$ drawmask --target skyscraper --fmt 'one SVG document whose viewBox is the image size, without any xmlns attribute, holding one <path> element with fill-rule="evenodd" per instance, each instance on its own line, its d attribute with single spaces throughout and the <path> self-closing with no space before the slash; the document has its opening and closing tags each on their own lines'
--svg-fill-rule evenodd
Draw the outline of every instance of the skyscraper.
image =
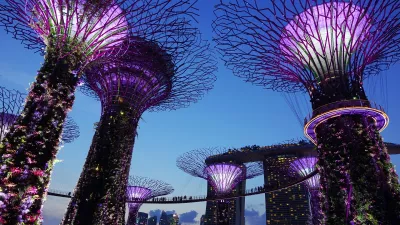
<svg viewBox="0 0 400 225">
<path fill-rule="evenodd" d="M 265 194 L 266 215 L 267 225 L 303 225 L 307 224 L 309 212 L 307 192 L 304 186 L 300 184 L 281 190 Z M 296 159 L 296 157 L 292 155 L 282 155 L 275 157 L 268 157 L 263 161 L 264 169 L 264 181 L 266 185 L 278 186 L 288 184 L 292 178 L 296 176 L 295 172 L 287 170 L 290 163 Z"/>
<path fill-rule="evenodd" d="M 147 213 L 139 212 L 137 217 L 136 224 L 139 225 L 147 225 L 148 215 Z"/>
<path fill-rule="evenodd" d="M 163 210 L 160 217 L 159 224 L 160 225 L 170 225 L 169 221 L 168 216 L 164 210 Z"/>
<path fill-rule="evenodd" d="M 148 221 L 147 225 L 157 225 L 157 216 L 153 216 L 149 218 Z"/>
<path fill-rule="evenodd" d="M 202 216 L 201 222 L 205 225 L 218 225 L 222 224 L 233 225 L 244 225 L 244 214 L 245 198 L 241 197 L 234 200 L 214 201 L 208 201 L 206 205 L 206 214 Z M 246 187 L 246 181 L 244 180 L 238 184 L 236 188 L 232 192 L 233 194 L 239 192 L 244 192 Z M 212 186 L 208 182 L 207 195 L 212 196 L 215 194 Z"/>
</svg>

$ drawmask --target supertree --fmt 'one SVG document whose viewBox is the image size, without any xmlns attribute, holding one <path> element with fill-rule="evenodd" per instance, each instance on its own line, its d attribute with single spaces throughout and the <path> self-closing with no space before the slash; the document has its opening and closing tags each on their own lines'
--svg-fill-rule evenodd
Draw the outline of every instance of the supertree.
<svg viewBox="0 0 400 225">
<path fill-rule="evenodd" d="M 144 177 L 136 176 L 130 176 L 129 178 L 127 190 L 127 198 L 131 201 L 137 200 L 140 201 L 144 201 L 156 197 L 170 194 L 174 191 L 173 187 L 165 182 Z M 128 203 L 129 210 L 129 214 L 128 218 L 127 225 L 136 225 L 136 219 L 139 209 L 143 203 Z"/>
<path fill-rule="evenodd" d="M 318 168 L 321 176 L 323 210 L 328 224 L 383 224 L 398 223 L 400 211 L 399 181 L 379 132 L 388 125 L 388 118 L 381 108 L 374 107 L 369 101 L 363 88 L 363 80 L 377 74 L 399 59 L 400 45 L 400 21 L 398 17 L 400 10 L 400 1 L 348 0 L 306 0 L 298 3 L 290 0 L 274 0 L 268 7 L 263 3 L 251 0 L 237 0 L 230 3 L 221 2 L 215 9 L 216 19 L 213 24 L 219 49 L 224 55 L 225 64 L 238 76 L 263 87 L 286 92 L 306 91 L 310 96 L 313 112 L 312 118 L 305 123 L 305 135 L 316 144 L 319 158 Z"/>
<path fill-rule="evenodd" d="M 30 49 L 35 49 L 44 53 L 44 62 L 37 74 L 36 81 L 32 84 L 21 114 L 0 145 L 0 164 L 8 172 L 0 174 L 0 200 L 4 205 L 0 210 L 0 221 L 5 221 L 9 224 L 33 224 L 41 221 L 41 207 L 48 188 L 53 161 L 55 160 L 63 125 L 67 112 L 71 109 L 74 99 L 74 93 L 83 68 L 89 63 L 101 56 L 110 54 L 114 55 L 123 50 L 120 46 L 130 32 L 128 25 L 130 8 L 134 7 L 124 0 L 107 0 L 103 1 L 85 0 L 5 0 L 5 3 L 0 5 L 0 25 Z M 10 171 L 29 170 L 27 177 L 21 173 L 16 173 L 12 176 L 7 176 Z M 28 157 L 37 162 L 27 165 L 26 161 Z"/>
<path fill-rule="evenodd" d="M 194 150 L 181 155 L 177 160 L 177 167 L 190 175 L 206 179 L 212 187 L 212 191 L 209 195 L 209 197 L 218 196 L 228 196 L 232 194 L 239 183 L 245 180 L 250 179 L 263 174 L 262 166 L 257 163 L 243 163 L 231 161 L 227 162 L 219 162 L 217 161 L 210 163 L 205 162 L 213 156 L 228 153 L 230 149 L 220 148 L 207 148 L 205 149 Z M 231 200 L 219 200 L 216 205 L 216 211 L 213 212 L 216 219 L 216 224 L 229 224 L 231 216 L 233 216 L 234 210 L 229 209 L 231 204 L 235 205 L 235 202 Z"/>
<path fill-rule="evenodd" d="M 132 26 L 133 34 L 130 38 L 128 48 L 124 55 L 112 58 L 106 57 L 87 66 L 83 80 L 82 92 L 100 100 L 102 112 L 84 167 L 62 224 L 105 224 L 122 223 L 125 213 L 126 188 L 137 126 L 142 114 L 146 111 L 172 110 L 186 106 L 202 97 L 203 93 L 211 89 L 215 79 L 214 72 L 216 68 L 208 43 L 201 39 L 198 30 L 191 26 L 195 10 L 191 1 L 145 0 L 136 0 L 136 6 L 141 10 Z"/>
<path fill-rule="evenodd" d="M 320 212 L 321 211 L 319 194 L 320 184 L 320 177 L 318 173 L 305 181 L 305 183 L 308 189 L 309 194 L 310 212 L 310 224 L 314 225 L 318 225 L 322 223 L 322 216 Z M 302 177 L 306 177 L 314 171 L 316 170 L 317 158 L 315 157 L 302 157 L 293 161 L 290 165 L 290 169 Z"/>
<path fill-rule="evenodd" d="M 0 142 L 4 138 L 6 133 L 8 132 L 10 128 L 17 119 L 23 106 L 24 100 L 26 95 L 18 91 L 14 90 L 9 90 L 3 87 L 0 87 Z M 61 136 L 61 140 L 65 143 L 70 143 L 80 136 L 79 128 L 75 121 L 71 117 L 67 117 L 63 125 L 63 128 Z"/>
</svg>

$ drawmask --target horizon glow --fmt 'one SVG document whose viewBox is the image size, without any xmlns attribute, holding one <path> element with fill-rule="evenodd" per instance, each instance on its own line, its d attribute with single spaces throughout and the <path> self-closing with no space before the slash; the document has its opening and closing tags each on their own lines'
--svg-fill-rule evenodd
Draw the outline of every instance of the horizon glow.
<svg viewBox="0 0 400 225">
<path fill-rule="evenodd" d="M 7 132 L 8 134 L 9 128 L 14 122 L 17 118 L 18 117 L 17 115 L 1 112 L 0 113 L 0 142 L 5 136 Z"/>
<path fill-rule="evenodd" d="M 113 4 L 106 10 L 99 10 L 99 15 L 90 15 L 85 11 L 87 7 L 83 7 L 87 0 L 76 0 L 72 1 L 58 0 L 38 0 L 33 9 L 24 9 L 32 11 L 31 26 L 39 35 L 47 46 L 48 45 L 50 36 L 65 36 L 65 41 L 76 41 L 85 43 L 87 52 L 84 53 L 90 54 L 104 47 L 110 47 L 120 45 L 124 39 L 128 34 L 128 23 L 121 8 L 117 5 Z"/>
</svg>

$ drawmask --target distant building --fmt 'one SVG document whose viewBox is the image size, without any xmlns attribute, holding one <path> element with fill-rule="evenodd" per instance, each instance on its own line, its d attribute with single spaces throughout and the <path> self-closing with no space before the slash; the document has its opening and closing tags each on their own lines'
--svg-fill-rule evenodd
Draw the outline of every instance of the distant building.
<svg viewBox="0 0 400 225">
<path fill-rule="evenodd" d="M 173 214 L 167 214 L 167 217 L 168 225 L 172 225 L 171 221 L 172 223 L 173 221 Z"/>
<path fill-rule="evenodd" d="M 157 225 L 157 216 L 152 216 L 154 217 L 150 217 L 148 220 L 148 221 L 147 225 Z"/>
<path fill-rule="evenodd" d="M 205 225 L 205 219 L 206 219 L 205 215 L 202 215 L 200 219 L 200 225 Z"/>
<path fill-rule="evenodd" d="M 164 210 L 163 210 L 160 217 L 159 224 L 160 225 L 170 225 L 169 221 L 168 216 Z"/>
<path fill-rule="evenodd" d="M 281 190 L 265 194 L 266 216 L 267 225 L 306 225 L 308 220 L 309 210 L 307 194 L 307 191 L 304 185 L 300 184 Z M 266 185 L 278 186 L 288 184 L 298 174 L 289 174 L 296 172 L 291 172 L 287 168 L 296 157 L 289 155 L 281 155 L 274 157 L 268 157 L 263 161 L 264 171 L 264 181 Z"/>
<path fill-rule="evenodd" d="M 139 212 L 137 217 L 136 220 L 136 224 L 139 225 L 147 225 L 148 223 L 147 224 L 148 219 L 148 215 L 147 213 Z"/>
<path fill-rule="evenodd" d="M 174 214 L 168 215 L 169 220 L 169 224 L 172 225 L 179 225 L 179 217 L 176 213 Z"/>
<path fill-rule="evenodd" d="M 206 214 L 204 215 L 203 224 L 206 225 L 244 225 L 244 216 L 245 198 L 241 197 L 234 200 L 225 200 L 216 202 L 214 201 L 208 201 L 206 205 Z M 242 194 L 245 190 L 246 186 L 246 180 L 240 182 L 237 186 L 232 192 L 233 193 L 241 192 Z M 208 183 L 207 195 L 210 196 L 216 195 L 215 194 L 212 186 Z"/>
</svg>

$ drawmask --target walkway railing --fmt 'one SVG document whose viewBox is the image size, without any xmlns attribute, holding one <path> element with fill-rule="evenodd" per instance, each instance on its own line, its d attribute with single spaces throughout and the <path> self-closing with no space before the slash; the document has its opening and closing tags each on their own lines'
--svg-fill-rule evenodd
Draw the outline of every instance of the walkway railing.
<svg viewBox="0 0 400 225">
<path fill-rule="evenodd" d="M 356 99 L 358 100 L 349 100 L 339 101 L 331 103 L 321 106 L 314 110 L 313 111 L 313 112 L 306 116 L 304 123 L 307 124 L 310 120 L 318 115 L 322 114 L 329 111 L 340 108 L 355 107 L 367 107 L 377 109 L 384 112 L 384 111 L 383 107 L 379 105 L 374 102 L 366 100 Z"/>
<path fill-rule="evenodd" d="M 272 186 L 257 187 L 245 191 L 244 193 L 226 196 L 216 196 L 212 197 L 202 196 L 184 196 L 166 197 L 162 197 L 154 198 L 149 200 L 139 199 L 127 199 L 127 203 L 135 203 L 158 204 L 178 204 L 199 202 L 208 201 L 214 201 L 230 199 L 241 197 L 249 196 L 272 192 L 292 187 L 301 183 L 310 178 L 318 173 L 316 170 L 309 174 L 309 175 L 298 180 L 294 182 L 288 184 L 282 187 Z M 47 195 L 67 198 L 72 198 L 71 192 L 65 192 L 54 190 L 50 190 Z"/>
</svg>

